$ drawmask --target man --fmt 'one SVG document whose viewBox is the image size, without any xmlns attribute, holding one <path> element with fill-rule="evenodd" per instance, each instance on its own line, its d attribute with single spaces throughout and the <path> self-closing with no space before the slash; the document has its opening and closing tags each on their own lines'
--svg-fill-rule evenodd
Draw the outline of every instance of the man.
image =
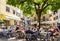
<svg viewBox="0 0 60 41">
<path fill-rule="evenodd" d="M 58 26 L 57 26 L 60 32 L 60 24 L 58 22 Z"/>
<path fill-rule="evenodd" d="M 33 32 L 31 29 L 31 27 L 29 27 L 29 29 L 25 31 L 26 35 L 26 41 L 31 41 L 32 36 Z"/>
</svg>

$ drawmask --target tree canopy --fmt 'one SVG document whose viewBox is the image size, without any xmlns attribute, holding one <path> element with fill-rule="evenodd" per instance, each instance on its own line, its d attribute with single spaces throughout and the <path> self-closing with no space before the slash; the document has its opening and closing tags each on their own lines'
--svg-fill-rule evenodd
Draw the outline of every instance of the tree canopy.
<svg viewBox="0 0 60 41">
<path fill-rule="evenodd" d="M 40 14 L 46 14 L 47 10 L 53 10 L 51 11 L 58 10 L 60 7 L 60 0 L 7 0 L 7 4 L 20 8 L 22 10 L 23 10 L 24 15 L 26 15 L 30 14 L 32 17 L 35 13 L 36 15 L 36 10 L 38 7 L 35 5 L 39 5 L 39 8 L 40 8 L 42 13 Z"/>
</svg>

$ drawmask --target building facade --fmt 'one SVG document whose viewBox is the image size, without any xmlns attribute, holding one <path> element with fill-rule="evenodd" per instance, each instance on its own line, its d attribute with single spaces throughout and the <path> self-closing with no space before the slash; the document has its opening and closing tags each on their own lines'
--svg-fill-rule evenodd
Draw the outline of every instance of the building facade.
<svg viewBox="0 0 60 41">
<path fill-rule="evenodd" d="M 60 25 L 60 9 L 50 14 L 46 14 L 42 16 L 41 21 L 41 23 L 45 24 L 49 24 L 53 26 L 56 26 L 57 27 L 59 22 Z"/>
<path fill-rule="evenodd" d="M 13 25 L 17 23 L 17 25 L 20 20 L 20 16 L 23 15 L 19 12 L 18 11 L 17 9 L 19 8 L 17 8 L 6 4 L 6 0 L 0 0 L 0 20 L 4 20 L 3 21 L 6 25 L 10 24 L 8 25 Z M 19 14 L 19 15 L 18 16 L 18 14 Z"/>
<path fill-rule="evenodd" d="M 51 13 L 49 15 L 49 13 L 42 16 L 41 19 L 41 23 L 44 24 L 48 24 L 53 26 L 57 26 L 58 19 L 58 15 L 56 11 L 55 13 L 53 12 Z"/>
</svg>

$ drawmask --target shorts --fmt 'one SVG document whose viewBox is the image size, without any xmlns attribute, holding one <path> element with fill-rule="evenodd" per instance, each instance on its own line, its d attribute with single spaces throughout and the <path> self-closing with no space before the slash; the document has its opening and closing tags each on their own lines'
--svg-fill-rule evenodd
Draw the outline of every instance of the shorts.
<svg viewBox="0 0 60 41">
<path fill-rule="evenodd" d="M 60 30 L 60 27 L 57 28 Z"/>
<path fill-rule="evenodd" d="M 48 38 L 47 34 L 45 37 L 44 35 L 44 39 L 48 39 Z"/>
<path fill-rule="evenodd" d="M 53 36 L 53 33 L 51 33 L 50 36 Z"/>
</svg>

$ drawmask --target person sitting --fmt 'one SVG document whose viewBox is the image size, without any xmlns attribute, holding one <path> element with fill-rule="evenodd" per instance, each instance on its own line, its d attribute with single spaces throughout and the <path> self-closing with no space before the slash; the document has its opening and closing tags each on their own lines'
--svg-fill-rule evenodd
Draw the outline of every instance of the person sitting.
<svg viewBox="0 0 60 41">
<path fill-rule="evenodd" d="M 32 36 L 33 32 L 29 26 L 29 29 L 25 31 L 26 35 L 26 41 L 30 40 L 31 41 Z"/>
</svg>

